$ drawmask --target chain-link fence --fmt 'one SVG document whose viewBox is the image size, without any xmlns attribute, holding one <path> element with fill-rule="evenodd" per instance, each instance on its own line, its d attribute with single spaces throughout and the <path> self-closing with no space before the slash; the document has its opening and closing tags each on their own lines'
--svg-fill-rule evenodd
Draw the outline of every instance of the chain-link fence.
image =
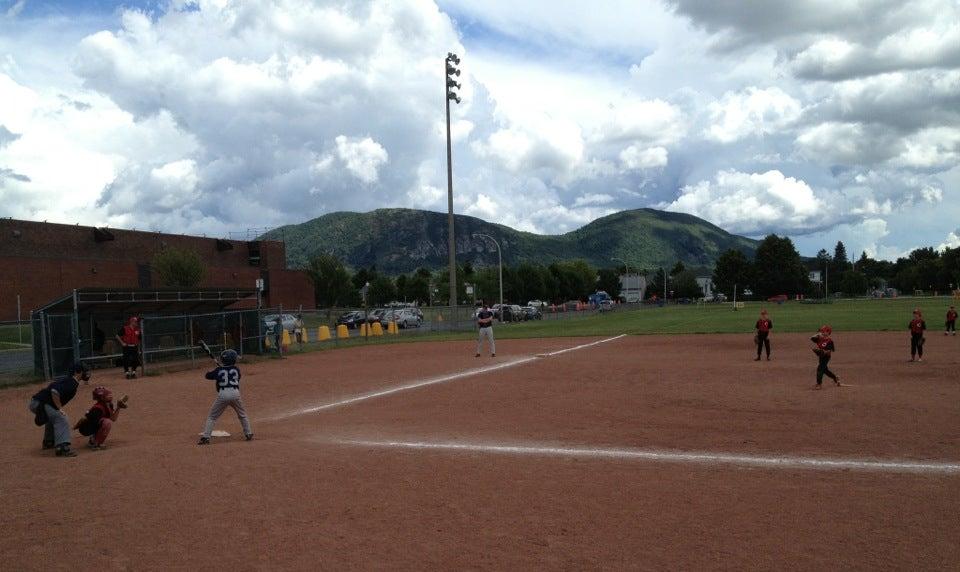
<svg viewBox="0 0 960 572">
<path fill-rule="evenodd" d="M 475 331 L 477 307 L 417 307 L 397 306 L 385 308 L 335 308 L 301 311 L 279 308 L 178 315 L 142 316 L 140 358 L 145 371 L 178 366 L 191 367 L 209 359 L 198 346 L 202 339 L 216 352 L 231 348 L 242 354 L 268 354 L 329 344 L 334 346 L 393 342 L 419 336 Z M 123 325 L 122 317 L 94 313 L 68 314 L 35 313 L 29 322 L 0 323 L 0 384 L 26 378 L 53 377 L 65 374 L 78 359 L 95 369 L 120 367 L 122 351 L 116 337 Z M 636 304 L 599 308 L 577 303 L 546 307 L 532 313 L 513 306 L 495 312 L 497 329 L 532 320 L 561 321 L 574 320 L 602 312 L 650 307 Z"/>
<path fill-rule="evenodd" d="M 29 320 L 0 322 L 0 385 L 4 384 L 4 379 L 8 377 L 17 378 L 25 376 L 31 376 L 35 365 L 33 349 L 35 329 Z"/>
<path fill-rule="evenodd" d="M 261 322 L 257 309 L 194 315 L 143 317 L 141 321 L 141 360 L 145 372 L 160 365 L 169 365 L 179 362 L 189 362 L 194 365 L 198 359 L 208 363 L 209 358 L 200 347 L 200 341 L 205 342 L 216 354 L 226 349 L 232 349 L 243 355 L 260 353 L 262 346 Z"/>
</svg>

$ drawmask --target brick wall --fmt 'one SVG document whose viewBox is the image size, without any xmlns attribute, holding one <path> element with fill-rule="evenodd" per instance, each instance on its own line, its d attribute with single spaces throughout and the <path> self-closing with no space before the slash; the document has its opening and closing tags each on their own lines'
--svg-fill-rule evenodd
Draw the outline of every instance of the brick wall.
<svg viewBox="0 0 960 572">
<path fill-rule="evenodd" d="M 114 240 L 97 242 L 94 227 L 0 219 L 0 320 L 15 320 L 17 316 L 17 294 L 21 299 L 22 317 L 28 318 L 31 310 L 69 293 L 75 288 L 92 287 L 140 288 L 141 269 L 161 250 L 168 247 L 195 250 L 207 266 L 203 287 L 252 288 L 262 272 L 268 273 L 271 286 L 264 303 L 293 308 L 300 306 L 313 309 L 313 286 L 302 271 L 286 270 L 285 245 L 278 241 L 261 241 L 257 243 L 242 241 L 222 241 L 212 238 L 112 229 L 108 229 Z M 259 249 L 259 260 L 251 264 L 251 247 Z M 148 273 L 152 287 L 157 287 L 156 277 Z M 228 243 L 233 249 L 222 249 Z"/>
</svg>

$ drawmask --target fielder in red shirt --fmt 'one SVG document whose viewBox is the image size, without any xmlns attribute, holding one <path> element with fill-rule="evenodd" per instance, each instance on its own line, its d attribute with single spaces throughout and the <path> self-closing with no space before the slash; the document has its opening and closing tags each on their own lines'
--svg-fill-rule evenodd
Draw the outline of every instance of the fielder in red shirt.
<svg viewBox="0 0 960 572">
<path fill-rule="evenodd" d="M 922 361 L 923 353 L 923 347 L 925 340 L 923 334 L 926 329 L 926 324 L 922 318 L 922 314 L 919 308 L 913 310 L 913 318 L 908 327 L 911 333 L 911 362 L 916 361 Z"/>
<path fill-rule="evenodd" d="M 762 309 L 758 320 L 755 325 L 756 334 L 754 338 L 757 349 L 757 355 L 754 361 L 760 361 L 762 351 L 765 347 L 766 358 L 769 362 L 771 349 L 769 338 L 769 334 L 773 327 L 772 321 L 768 317 L 766 309 Z"/>
<path fill-rule="evenodd" d="M 832 379 L 837 386 L 841 386 L 838 376 L 833 373 L 828 367 L 829 362 L 836 347 L 831 339 L 832 329 L 829 325 L 823 325 L 819 330 L 818 334 L 810 338 L 815 345 L 812 349 L 814 353 L 818 356 L 818 364 L 815 389 L 822 389 L 822 380 L 824 375 Z"/>
<path fill-rule="evenodd" d="M 951 305 L 946 315 L 946 326 L 945 335 L 956 335 L 956 330 L 955 325 L 958 314 L 954 306 Z"/>
</svg>

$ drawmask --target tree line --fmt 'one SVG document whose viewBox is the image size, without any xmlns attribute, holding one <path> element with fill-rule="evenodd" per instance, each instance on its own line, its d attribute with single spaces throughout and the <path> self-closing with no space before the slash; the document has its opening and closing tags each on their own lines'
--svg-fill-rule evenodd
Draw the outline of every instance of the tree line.
<svg viewBox="0 0 960 572">
<path fill-rule="evenodd" d="M 941 252 L 931 247 L 919 248 L 893 262 L 871 258 L 864 251 L 856 261 L 849 260 L 844 243 L 838 241 L 831 253 L 822 248 L 814 258 L 803 260 L 789 238 L 769 234 L 760 244 L 752 260 L 738 250 L 727 250 L 718 258 L 713 275 L 713 282 L 719 292 L 732 296 L 735 286 L 741 294 L 748 287 L 756 297 L 765 298 L 782 294 L 813 296 L 840 294 L 847 296 L 863 296 L 893 288 L 902 293 L 912 294 L 917 291 L 943 293 L 960 287 L 960 248 L 945 248 Z M 820 281 L 816 282 L 810 280 L 810 272 L 819 272 Z"/>
</svg>

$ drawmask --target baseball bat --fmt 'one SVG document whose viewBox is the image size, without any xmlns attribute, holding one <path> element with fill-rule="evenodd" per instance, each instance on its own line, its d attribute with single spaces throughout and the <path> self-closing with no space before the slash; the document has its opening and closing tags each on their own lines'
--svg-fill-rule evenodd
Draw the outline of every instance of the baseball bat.
<svg viewBox="0 0 960 572">
<path fill-rule="evenodd" d="M 217 365 L 222 367 L 221 363 L 217 357 L 215 357 L 211 349 L 204 340 L 202 340 L 198 343 L 201 347 L 207 354 Z"/>
</svg>

